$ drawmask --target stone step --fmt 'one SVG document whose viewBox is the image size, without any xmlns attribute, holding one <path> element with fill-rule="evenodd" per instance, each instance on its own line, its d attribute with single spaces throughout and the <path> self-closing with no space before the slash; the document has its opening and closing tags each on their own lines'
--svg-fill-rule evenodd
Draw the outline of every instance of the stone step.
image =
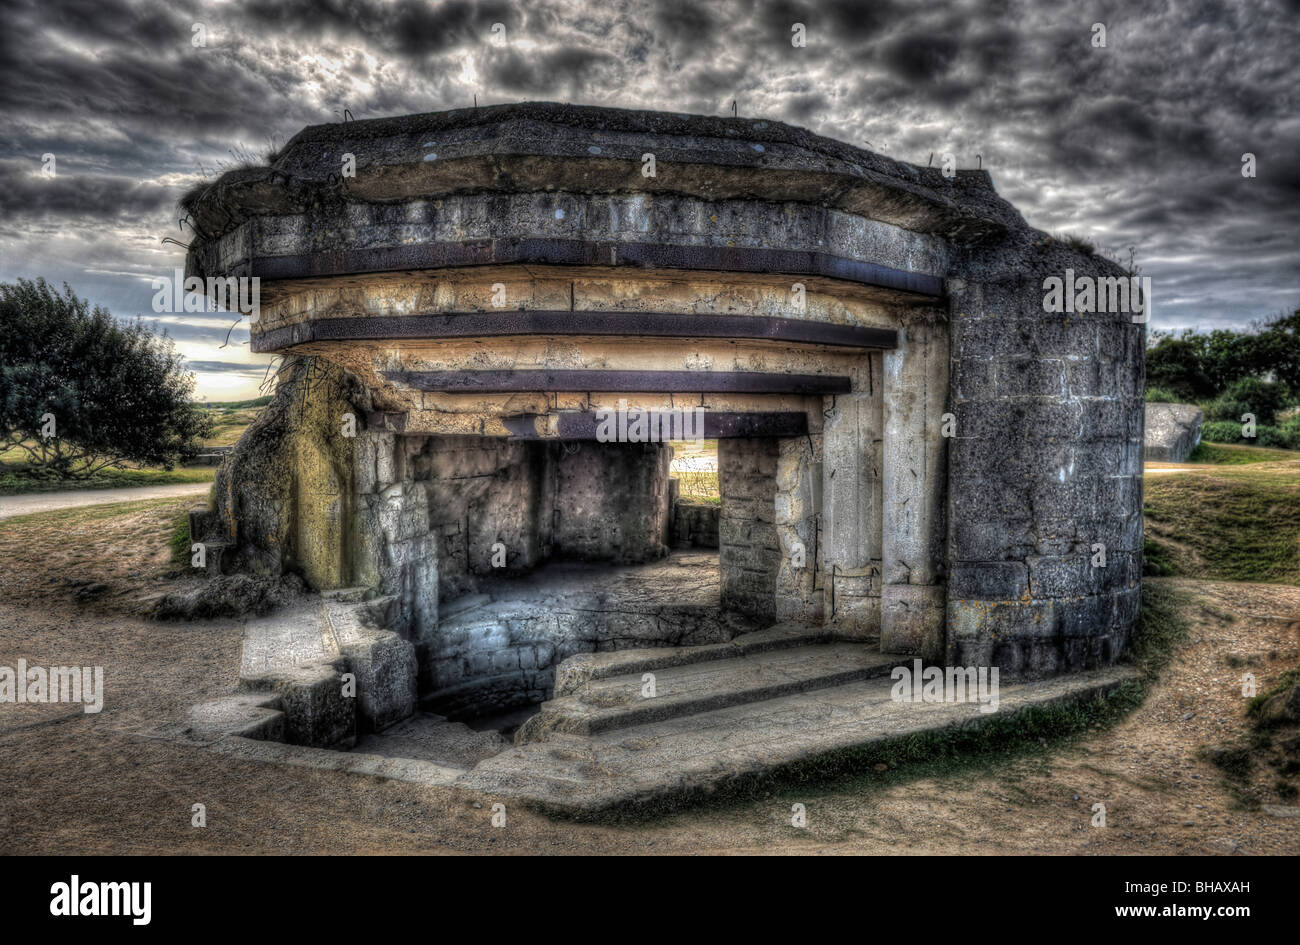
<svg viewBox="0 0 1300 945">
<path fill-rule="evenodd" d="M 900 660 L 859 643 L 825 643 L 749 652 L 743 655 L 665 666 L 654 671 L 655 695 L 643 696 L 643 674 L 638 672 L 588 680 L 578 692 L 544 703 L 540 712 L 522 725 L 516 735 L 516 744 L 539 740 L 555 732 L 587 735 L 779 697 L 888 674 Z"/>
<path fill-rule="evenodd" d="M 1113 668 L 1000 687 L 998 711 L 985 713 L 977 703 L 900 703 L 891 700 L 892 679 L 869 679 L 695 714 L 660 720 L 590 736 L 555 734 L 542 741 L 518 745 L 482 761 L 455 784 L 488 797 L 515 797 L 536 808 L 570 817 L 595 816 L 614 809 L 659 809 L 737 785 L 796 772 L 803 764 L 830 762 L 843 771 L 857 770 L 870 748 L 924 733 L 934 733 L 1006 719 L 1026 710 L 1062 702 L 1088 699 L 1140 678 L 1133 667 Z"/>
<path fill-rule="evenodd" d="M 729 658 L 814 643 L 831 642 L 834 637 L 830 631 L 801 624 L 788 623 L 740 635 L 728 642 L 715 644 L 628 649 L 598 653 L 579 654 L 565 659 L 556 669 L 555 696 L 576 695 L 588 681 L 624 675 L 651 672 L 666 668 Z"/>
</svg>

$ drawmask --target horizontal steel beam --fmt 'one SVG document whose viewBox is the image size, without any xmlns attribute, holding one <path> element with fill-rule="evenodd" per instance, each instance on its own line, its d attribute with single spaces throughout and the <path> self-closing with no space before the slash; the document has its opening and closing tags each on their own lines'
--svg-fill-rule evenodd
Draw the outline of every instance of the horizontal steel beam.
<svg viewBox="0 0 1300 945">
<path fill-rule="evenodd" d="M 809 430 L 806 413 L 800 412 L 743 412 L 703 411 L 703 439 L 719 439 L 755 437 L 792 437 L 806 435 Z M 587 411 L 567 411 L 549 415 L 526 415 L 502 418 L 512 438 L 532 440 L 556 439 L 565 440 L 596 440 L 601 419 L 598 413 Z M 555 433 L 543 432 L 551 416 L 556 419 Z"/>
<path fill-rule="evenodd" d="M 793 318 L 695 313 L 689 314 L 625 311 L 518 310 L 485 312 L 461 312 L 404 316 L 319 318 L 263 332 L 253 331 L 252 342 L 254 352 L 277 352 L 296 345 L 322 341 L 404 340 L 520 336 L 607 336 L 763 340 L 864 349 L 896 349 L 898 332 L 890 329 L 838 324 Z"/>
<path fill-rule="evenodd" d="M 249 262 L 248 274 L 266 280 L 302 279 L 379 272 L 482 266 L 537 265 L 606 266 L 726 272 L 775 273 L 832 278 L 935 298 L 943 297 L 942 278 L 821 252 L 755 247 L 695 246 L 554 238 L 502 238 L 465 241 L 437 242 L 408 245 L 275 256 L 254 256 Z"/>
<path fill-rule="evenodd" d="M 386 379 L 421 391 L 459 393 L 544 392 L 728 393 L 821 395 L 850 393 L 852 380 L 847 376 L 748 372 L 582 370 L 477 370 L 455 371 L 397 371 L 384 371 Z"/>
</svg>

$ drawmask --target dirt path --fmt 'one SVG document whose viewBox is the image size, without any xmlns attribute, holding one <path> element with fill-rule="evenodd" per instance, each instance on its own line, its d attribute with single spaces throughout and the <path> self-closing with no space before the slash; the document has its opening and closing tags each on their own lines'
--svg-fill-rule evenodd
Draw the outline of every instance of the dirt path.
<svg viewBox="0 0 1300 945">
<path fill-rule="evenodd" d="M 12 496 L 0 496 L 0 519 L 55 510 L 136 500 L 153 499 L 206 494 L 211 487 L 211 482 L 200 482 L 152 486 L 106 489 L 89 489 L 58 492 L 36 493 Z"/>
<path fill-rule="evenodd" d="M 693 808 L 645 824 L 589 825 L 552 821 L 511 806 L 505 829 L 491 827 L 491 797 L 464 797 L 440 788 L 224 758 L 135 734 L 201 700 L 228 693 L 236 684 L 241 638 L 236 622 L 150 623 L 129 615 L 132 596 L 162 581 L 169 564 L 161 542 L 185 503 L 159 502 L 106 516 L 98 509 L 0 524 L 0 569 L 16 579 L 0 583 L 0 665 L 103 665 L 106 695 L 104 712 L 90 716 L 68 706 L 0 704 L 0 853 L 214 852 L 237 853 L 906 853 L 1003 854 L 1300 853 L 1300 806 L 1276 793 L 1274 774 L 1263 768 L 1235 787 L 1197 751 L 1247 733 L 1240 679 L 1249 670 L 1266 689 L 1286 667 L 1300 664 L 1300 587 L 1171 581 L 1192 600 L 1186 611 L 1192 629 L 1147 701 L 1121 723 L 1073 742 L 1013 757 L 987 768 L 939 777 L 891 771 L 772 791 L 766 797 Z M 110 586 L 104 596 L 78 602 L 77 587 L 86 579 Z M 806 804 L 808 829 L 790 826 L 792 804 Z M 192 805 L 206 805 L 207 827 L 191 827 Z M 1106 804 L 1107 827 L 1091 827 L 1094 803 Z M 59 554 L 25 554 L 45 545 Z"/>
</svg>

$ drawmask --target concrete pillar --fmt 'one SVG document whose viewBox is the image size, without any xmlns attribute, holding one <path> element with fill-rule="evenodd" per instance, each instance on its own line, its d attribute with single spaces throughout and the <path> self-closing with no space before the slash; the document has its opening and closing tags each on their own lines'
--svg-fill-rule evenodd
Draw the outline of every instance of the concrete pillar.
<svg viewBox="0 0 1300 945">
<path fill-rule="evenodd" d="M 770 438 L 719 439 L 719 476 L 722 501 L 719 528 L 722 608 L 761 618 L 775 619 L 776 580 L 781 554 L 775 524 L 776 475 L 779 455 L 778 441 Z"/>
<path fill-rule="evenodd" d="M 884 354 L 884 396 L 882 581 L 881 645 L 882 651 L 939 660 L 943 657 L 945 597 L 942 573 L 946 441 L 941 434 L 942 416 L 947 408 L 948 347 L 945 323 L 905 322 L 898 349 Z"/>
<path fill-rule="evenodd" d="M 823 502 L 821 556 L 826 592 L 825 623 L 841 633 L 864 638 L 879 638 L 881 625 L 882 489 L 883 404 L 881 393 L 882 355 L 870 355 L 869 388 L 863 392 L 826 398 L 824 428 Z"/>
<path fill-rule="evenodd" d="M 822 468 L 822 435 L 778 439 L 774 522 L 779 551 L 775 588 L 777 620 L 820 624 L 823 620 L 823 593 L 818 568 L 823 477 Z"/>
</svg>

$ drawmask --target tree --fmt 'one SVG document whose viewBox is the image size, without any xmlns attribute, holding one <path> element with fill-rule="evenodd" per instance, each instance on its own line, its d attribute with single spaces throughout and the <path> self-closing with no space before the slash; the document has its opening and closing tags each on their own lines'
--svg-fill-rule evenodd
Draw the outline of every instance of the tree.
<svg viewBox="0 0 1300 945">
<path fill-rule="evenodd" d="M 1204 402 L 1223 395 L 1236 383 L 1244 379 L 1274 380 L 1293 395 L 1300 394 L 1300 309 L 1292 314 L 1252 325 L 1249 331 L 1218 330 L 1202 333 L 1186 330 L 1177 336 L 1167 332 L 1150 332 L 1146 354 L 1147 386 L 1170 391 L 1187 401 Z"/>
<path fill-rule="evenodd" d="M 32 463 L 64 478 L 86 478 L 109 466 L 121 466 L 127 462 L 169 468 L 198 452 L 198 439 L 212 434 L 212 420 L 190 401 L 195 383 L 167 334 L 156 334 L 139 319 L 124 325 L 99 305 L 92 309 L 65 284 L 61 295 L 44 281 L 20 280 L 0 287 L 0 449 L 22 448 Z"/>
</svg>

